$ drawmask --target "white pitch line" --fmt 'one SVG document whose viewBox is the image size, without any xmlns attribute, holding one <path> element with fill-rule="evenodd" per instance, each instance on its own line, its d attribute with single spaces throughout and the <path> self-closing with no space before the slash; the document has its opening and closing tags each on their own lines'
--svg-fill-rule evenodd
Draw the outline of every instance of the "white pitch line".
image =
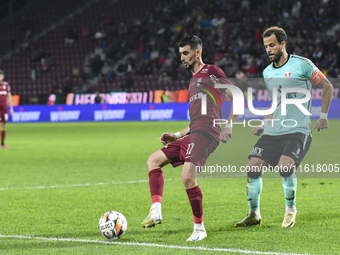
<svg viewBox="0 0 340 255">
<path fill-rule="evenodd" d="M 21 190 L 40 189 L 46 189 L 59 188 L 78 187 L 90 186 L 109 185 L 123 184 L 138 183 L 142 183 L 150 181 L 148 180 L 133 180 L 131 181 L 109 182 L 105 183 L 90 183 L 80 184 L 60 185 L 43 186 L 27 187 L 19 187 L 11 188 L 7 187 L 3 188 L 0 188 L 0 191 L 15 190 Z M 165 181 L 180 180 L 182 180 L 179 178 L 174 178 L 176 179 L 170 178 L 169 179 L 165 179 Z M 205 178 L 200 178 L 203 179 L 214 178 L 216 177 L 203 177 Z M 246 175 L 242 175 L 243 178 Z"/>
<path fill-rule="evenodd" d="M 61 185 L 43 186 L 29 187 L 25 187 L 7 188 L 9 187 L 4 188 L 0 188 L 0 191 L 15 190 L 21 190 L 40 189 L 46 189 L 59 188 L 76 187 L 89 186 L 108 185 L 125 184 L 138 183 L 142 183 L 150 181 L 148 180 L 139 180 L 135 181 L 125 181 L 117 182 L 99 183 L 91 183 L 79 184 Z M 177 180 L 181 180 L 180 179 L 176 179 L 168 178 L 170 179 L 165 179 L 165 181 Z"/>
<path fill-rule="evenodd" d="M 0 233 L 0 238 L 10 238 L 25 239 L 38 240 L 61 241 L 71 242 L 90 243 L 100 244 L 119 245 L 142 246 L 151 247 L 168 248 L 173 249 L 192 250 L 215 251 L 229 252 L 249 254 L 254 254 L 277 255 L 309 255 L 307 254 L 290 253 L 272 252 L 266 252 L 258 251 L 246 250 L 227 248 L 211 248 L 199 246 L 195 247 L 184 246 L 170 245 L 157 244 L 149 243 L 127 242 L 116 242 L 99 240 L 81 239 L 66 238 L 44 237 L 25 236 L 21 235 L 1 235 Z"/>
</svg>

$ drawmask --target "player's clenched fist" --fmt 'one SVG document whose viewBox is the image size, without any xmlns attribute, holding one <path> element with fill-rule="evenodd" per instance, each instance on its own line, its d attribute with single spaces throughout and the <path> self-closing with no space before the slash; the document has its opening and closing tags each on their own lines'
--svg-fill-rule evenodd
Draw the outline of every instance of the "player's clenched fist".
<svg viewBox="0 0 340 255">
<path fill-rule="evenodd" d="M 224 143 L 227 143 L 230 138 L 231 138 L 232 134 L 232 129 L 230 128 L 225 128 L 221 131 L 220 136 L 220 141 Z"/>
<path fill-rule="evenodd" d="M 164 145 L 167 145 L 165 144 L 170 143 L 177 140 L 177 138 L 175 134 L 173 133 L 168 132 L 164 132 L 161 136 L 160 138 L 160 142 Z"/>
<path fill-rule="evenodd" d="M 252 130 L 252 134 L 257 135 L 255 136 L 260 136 L 264 130 L 264 128 L 262 127 L 254 127 Z"/>
</svg>

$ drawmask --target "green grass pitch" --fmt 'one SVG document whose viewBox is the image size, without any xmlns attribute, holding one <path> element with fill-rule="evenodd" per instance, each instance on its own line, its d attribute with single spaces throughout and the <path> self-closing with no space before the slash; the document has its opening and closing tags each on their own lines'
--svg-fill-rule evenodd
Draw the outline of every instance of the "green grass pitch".
<svg viewBox="0 0 340 255">
<path fill-rule="evenodd" d="M 181 168 L 163 167 L 165 182 L 162 210 L 164 220 L 162 224 L 153 229 L 143 229 L 140 224 L 147 216 L 151 203 L 146 165 L 148 155 L 161 148 L 159 137 L 164 131 L 175 132 L 185 127 L 188 122 L 106 122 L 102 123 L 76 123 L 8 124 L 6 143 L 10 145 L 10 149 L 0 149 L 1 168 L 0 189 L 1 217 L 0 228 L 0 254 L 242 254 L 259 252 L 256 254 L 340 254 L 339 238 L 340 228 L 340 178 L 298 178 L 297 203 L 298 214 L 296 226 L 290 229 L 281 229 L 285 208 L 283 190 L 280 178 L 264 178 L 261 204 L 262 226 L 235 229 L 234 224 L 245 216 L 248 210 L 246 194 L 246 178 L 204 178 L 219 176 L 205 174 L 198 181 L 203 193 L 204 221 L 208 236 L 205 240 L 197 243 L 185 242 L 192 232 L 193 220 L 187 196 L 180 178 Z M 314 133 L 312 146 L 302 164 L 339 164 L 339 140 L 340 120 L 331 120 L 329 129 Z M 227 144 L 221 144 L 211 157 L 208 162 L 214 162 L 214 155 L 222 155 L 223 163 L 239 167 L 248 163 L 247 155 L 258 138 L 250 134 L 250 128 L 234 127 L 232 140 Z M 107 242 L 99 233 L 98 222 L 102 214 L 111 210 L 116 210 L 124 214 L 128 222 L 128 232 L 118 241 Z"/>
</svg>

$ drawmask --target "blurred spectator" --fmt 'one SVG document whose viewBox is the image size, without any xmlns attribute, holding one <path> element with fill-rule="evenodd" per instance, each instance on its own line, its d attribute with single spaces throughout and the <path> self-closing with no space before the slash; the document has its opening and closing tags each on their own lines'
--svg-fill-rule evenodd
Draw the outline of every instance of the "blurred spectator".
<svg viewBox="0 0 340 255">
<path fill-rule="evenodd" d="M 80 69 L 77 67 L 73 67 L 72 70 L 72 77 L 79 77 L 80 75 Z"/>
<path fill-rule="evenodd" d="M 116 76 L 116 72 L 115 72 L 113 67 L 110 67 L 108 71 L 105 73 L 106 79 L 109 83 L 110 82 L 114 80 Z"/>
<path fill-rule="evenodd" d="M 104 18 L 102 22 L 102 25 L 106 26 L 112 24 L 113 19 L 111 14 L 110 13 L 106 13 L 104 16 Z"/>
<path fill-rule="evenodd" d="M 37 49 L 39 50 L 34 50 L 32 53 L 31 62 L 40 62 L 42 58 L 43 58 L 45 57 L 45 53 L 43 49 L 41 48 Z"/>
<path fill-rule="evenodd" d="M 110 69 L 111 67 L 108 60 L 107 59 L 104 63 L 103 68 L 102 66 L 101 73 L 102 75 L 106 75 L 106 74 Z"/>
<path fill-rule="evenodd" d="M 131 89 L 134 85 L 134 80 L 131 76 L 127 75 L 124 82 L 122 86 L 123 89 Z"/>
<path fill-rule="evenodd" d="M 245 74 L 245 73 L 240 70 L 236 72 L 235 77 L 236 79 L 241 81 L 245 81 L 247 78 Z"/>
<path fill-rule="evenodd" d="M 35 69 L 31 69 L 31 78 L 34 82 L 35 81 L 37 77 L 36 76 L 36 70 Z"/>
<path fill-rule="evenodd" d="M 159 77 L 158 80 L 159 83 L 166 82 L 171 82 L 172 80 L 167 71 L 165 70 L 164 70 Z"/>
<path fill-rule="evenodd" d="M 86 57 L 85 60 L 82 71 L 80 75 L 83 80 L 84 81 L 90 78 L 91 78 L 92 74 L 92 70 L 90 64 L 89 57 Z"/>
<path fill-rule="evenodd" d="M 291 11 L 291 16 L 297 19 L 301 18 L 300 17 L 301 2 L 299 1 L 298 1 L 294 3 L 292 8 Z"/>
<path fill-rule="evenodd" d="M 73 82 L 71 77 L 66 77 L 62 93 L 66 95 L 73 92 Z"/>
<path fill-rule="evenodd" d="M 196 34 L 204 36 L 204 44 L 205 52 L 203 56 L 203 61 L 213 63 L 221 67 L 229 78 L 238 77 L 262 77 L 262 71 L 270 63 L 262 43 L 262 31 L 271 25 L 277 25 L 283 27 L 287 32 L 288 36 L 287 49 L 289 53 L 301 55 L 319 63 L 321 70 L 331 77 L 339 76 L 340 60 L 340 44 L 338 39 L 340 35 L 339 15 L 339 6 L 336 1 L 328 0 L 310 2 L 306 0 L 266 0 L 252 1 L 248 0 L 230 1 L 213 0 L 196 4 L 192 1 L 184 0 L 166 1 L 155 1 L 154 7 L 145 1 L 148 8 L 144 16 L 136 17 L 132 15 L 132 19 L 123 19 L 120 15 L 116 15 L 116 9 L 121 5 L 107 5 L 108 9 L 101 12 L 102 17 L 99 22 L 94 20 L 82 28 L 81 35 L 82 45 L 93 50 L 89 52 L 82 68 L 78 69 L 72 68 L 80 63 L 69 63 L 70 70 L 61 69 L 64 59 L 55 58 L 55 63 L 52 68 L 52 62 L 41 48 L 37 49 L 42 43 L 34 43 L 28 38 L 21 42 L 22 37 L 15 34 L 9 44 L 12 50 L 20 43 L 27 50 L 32 48 L 31 61 L 36 63 L 28 68 L 33 80 L 40 78 L 40 62 L 48 62 L 50 71 L 48 77 L 58 76 L 53 70 L 72 72 L 73 77 L 81 76 L 85 84 L 94 82 L 99 78 L 111 82 L 119 75 L 125 78 L 133 73 L 132 77 L 146 75 L 145 81 L 156 77 L 160 80 L 173 81 L 191 79 L 190 73 L 185 71 L 179 59 L 177 45 L 178 41 L 188 34 Z M 72 44 L 77 40 L 77 33 L 70 27 L 66 32 L 65 43 Z M 22 17 L 21 29 L 30 35 L 33 28 L 32 23 L 26 17 Z M 84 42 L 84 38 L 89 38 L 90 42 Z M 123 11 L 134 13 L 128 8 Z M 76 59 L 76 55 L 71 55 L 72 60 Z M 53 52 L 53 56 L 58 53 Z M 77 87 L 75 82 L 75 91 Z"/>
<path fill-rule="evenodd" d="M 116 66 L 115 70 L 118 76 L 123 76 L 125 73 L 127 69 L 127 67 L 125 63 L 121 60 L 119 60 Z"/>
<path fill-rule="evenodd" d="M 54 105 L 56 100 L 56 95 L 54 94 L 50 94 L 48 98 L 47 106 L 48 105 Z"/>
<path fill-rule="evenodd" d="M 96 91 L 96 98 L 95 96 L 94 100 L 96 104 L 100 104 L 102 102 L 102 98 L 99 93 L 100 92 Z"/>
<path fill-rule="evenodd" d="M 45 60 L 47 59 L 43 58 L 41 60 L 41 72 L 43 73 L 47 73 L 50 69 L 50 64 Z"/>
<path fill-rule="evenodd" d="M 318 45 L 313 53 L 312 57 L 315 59 L 320 59 L 322 57 L 323 51 L 320 45 Z"/>
<path fill-rule="evenodd" d="M 52 88 L 50 94 L 62 94 L 63 91 L 61 90 L 56 80 L 53 80 L 52 82 L 52 86 L 51 84 Z"/>
<path fill-rule="evenodd" d="M 94 39 L 96 40 L 100 40 L 105 38 L 106 37 L 105 32 L 101 29 L 99 30 L 97 30 L 94 35 Z"/>
<path fill-rule="evenodd" d="M 90 32 L 88 28 L 87 27 L 83 27 L 81 33 L 82 37 L 88 37 L 90 34 Z"/>
<path fill-rule="evenodd" d="M 98 75 L 99 74 L 104 63 L 101 59 L 101 58 L 99 55 L 95 55 L 92 60 L 91 59 L 90 65 L 92 72 L 94 75 Z"/>
<path fill-rule="evenodd" d="M 65 43 L 68 44 L 73 44 L 76 40 L 77 42 L 78 36 L 78 35 L 72 28 L 68 28 L 66 32 Z"/>
</svg>

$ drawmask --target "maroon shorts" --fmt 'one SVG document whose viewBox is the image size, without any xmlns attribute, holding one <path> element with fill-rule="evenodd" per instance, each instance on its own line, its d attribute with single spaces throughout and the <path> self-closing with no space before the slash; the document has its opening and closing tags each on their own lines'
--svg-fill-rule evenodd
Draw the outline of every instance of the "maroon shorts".
<svg viewBox="0 0 340 255">
<path fill-rule="evenodd" d="M 6 110 L 0 109 L 0 122 L 5 123 L 8 121 L 8 112 L 6 108 Z"/>
<path fill-rule="evenodd" d="M 173 167 L 176 167 L 180 165 L 184 164 L 184 162 L 191 162 L 197 166 L 203 167 L 209 155 L 215 150 L 215 146 L 213 144 L 208 138 L 201 134 L 197 133 L 192 133 L 178 140 L 166 145 L 161 149 L 163 152 L 172 162 Z"/>
</svg>

